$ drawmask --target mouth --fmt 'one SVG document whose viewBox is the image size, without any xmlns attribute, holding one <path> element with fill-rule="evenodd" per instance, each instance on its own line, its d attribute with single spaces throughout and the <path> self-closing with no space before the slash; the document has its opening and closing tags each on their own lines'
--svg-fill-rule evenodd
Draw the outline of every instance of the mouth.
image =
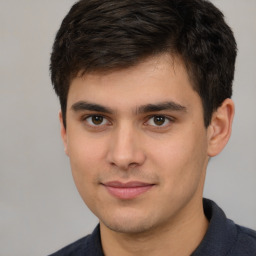
<svg viewBox="0 0 256 256">
<path fill-rule="evenodd" d="M 113 181 L 105 183 L 102 184 L 107 190 L 111 195 L 117 198 L 126 200 L 135 198 L 148 191 L 152 188 L 155 184 L 146 183 L 137 181 L 133 181 L 125 183 L 117 181 Z"/>
</svg>

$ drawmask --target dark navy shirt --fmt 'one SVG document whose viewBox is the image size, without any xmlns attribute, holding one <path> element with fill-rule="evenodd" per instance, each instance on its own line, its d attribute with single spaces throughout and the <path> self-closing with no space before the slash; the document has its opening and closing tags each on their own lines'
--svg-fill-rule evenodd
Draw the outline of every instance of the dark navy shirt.
<svg viewBox="0 0 256 256">
<path fill-rule="evenodd" d="M 256 231 L 237 225 L 232 221 L 226 218 L 224 212 L 212 201 L 204 198 L 204 208 L 205 214 L 209 221 L 209 226 L 204 238 L 196 250 L 193 252 L 191 256 L 256 256 Z M 99 224 L 91 235 L 86 236 L 56 252 L 49 256 L 104 256 L 102 249 L 100 235 Z"/>
</svg>

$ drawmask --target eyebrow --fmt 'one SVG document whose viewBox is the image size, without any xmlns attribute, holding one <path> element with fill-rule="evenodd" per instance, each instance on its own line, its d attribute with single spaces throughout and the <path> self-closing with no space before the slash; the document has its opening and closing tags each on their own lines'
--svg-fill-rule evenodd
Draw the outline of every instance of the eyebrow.
<svg viewBox="0 0 256 256">
<path fill-rule="evenodd" d="M 169 102 L 164 102 L 153 104 L 148 104 L 140 106 L 136 109 L 136 114 L 140 114 L 152 112 L 157 112 L 165 110 L 174 111 L 179 111 L 186 112 L 187 108 L 177 103 L 172 101 L 167 101 Z M 81 101 L 74 103 L 71 107 L 72 110 L 76 112 L 87 110 L 92 111 L 110 114 L 113 114 L 114 112 L 113 110 L 107 107 L 103 106 L 99 104 L 91 103 L 84 101 Z"/>
<path fill-rule="evenodd" d="M 181 105 L 177 103 L 172 101 L 167 101 L 169 102 L 164 102 L 156 104 L 149 104 L 143 105 L 139 107 L 138 108 L 136 112 L 140 114 L 140 113 L 144 113 L 155 112 L 166 110 L 173 111 L 179 111 L 186 112 L 187 110 L 187 108 L 186 107 Z"/>
<path fill-rule="evenodd" d="M 90 103 L 84 101 L 80 101 L 75 103 L 71 106 L 71 109 L 76 112 L 81 111 L 82 111 L 86 110 L 99 112 L 111 114 L 114 112 L 111 109 L 98 104 Z"/>
</svg>

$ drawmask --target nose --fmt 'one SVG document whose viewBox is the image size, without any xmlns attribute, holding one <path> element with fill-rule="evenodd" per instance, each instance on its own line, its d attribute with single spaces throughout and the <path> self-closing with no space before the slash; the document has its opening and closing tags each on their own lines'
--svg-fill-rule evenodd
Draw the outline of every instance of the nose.
<svg viewBox="0 0 256 256">
<path fill-rule="evenodd" d="M 115 166 L 123 170 L 127 170 L 137 166 L 141 166 L 144 162 L 146 158 L 143 149 L 143 144 L 140 142 L 139 135 L 135 128 L 131 127 L 127 124 L 124 124 L 113 132 L 110 143 L 108 152 L 107 159 L 110 164 Z"/>
</svg>

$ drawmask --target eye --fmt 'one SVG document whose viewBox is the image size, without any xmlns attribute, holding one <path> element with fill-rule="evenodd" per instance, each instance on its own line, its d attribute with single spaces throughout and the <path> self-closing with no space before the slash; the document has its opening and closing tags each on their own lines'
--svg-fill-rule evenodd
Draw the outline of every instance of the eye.
<svg viewBox="0 0 256 256">
<path fill-rule="evenodd" d="M 100 115 L 92 115 L 85 118 L 85 119 L 87 123 L 91 126 L 101 126 L 105 125 L 109 123 L 107 119 L 104 117 Z"/>
<path fill-rule="evenodd" d="M 147 121 L 147 125 L 149 125 L 157 127 L 162 127 L 166 126 L 171 122 L 170 118 L 165 117 L 167 116 L 158 115 L 157 116 L 153 116 Z"/>
</svg>

